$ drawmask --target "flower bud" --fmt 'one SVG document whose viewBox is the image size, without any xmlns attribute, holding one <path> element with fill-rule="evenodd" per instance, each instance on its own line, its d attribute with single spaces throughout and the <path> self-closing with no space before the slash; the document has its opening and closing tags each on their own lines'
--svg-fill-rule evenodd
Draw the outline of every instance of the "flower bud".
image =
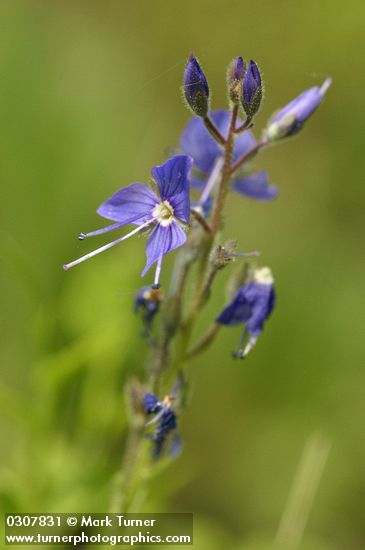
<svg viewBox="0 0 365 550">
<path fill-rule="evenodd" d="M 328 77 L 321 87 L 315 86 L 305 91 L 292 101 L 271 118 L 265 131 L 265 136 L 271 141 L 291 136 L 297 133 L 303 126 L 305 122 L 314 112 L 322 101 L 325 94 L 331 84 L 332 80 Z"/>
<path fill-rule="evenodd" d="M 183 87 L 184 91 L 184 95 L 188 105 L 192 109 L 193 113 L 201 117 L 205 117 L 207 115 L 209 107 L 209 87 L 205 76 L 197 60 L 193 54 L 190 54 L 186 67 L 184 75 L 184 83 Z"/>
<path fill-rule="evenodd" d="M 232 61 L 228 67 L 227 76 L 227 83 L 229 95 L 230 100 L 235 104 L 239 104 L 241 98 L 242 92 L 242 82 L 244 73 L 245 65 L 243 58 L 239 56 Z"/>
<path fill-rule="evenodd" d="M 258 111 L 261 103 L 263 87 L 262 84 L 261 75 L 257 65 L 253 60 L 249 61 L 243 80 L 242 95 L 242 102 L 243 108 L 247 116 L 251 119 Z"/>
</svg>

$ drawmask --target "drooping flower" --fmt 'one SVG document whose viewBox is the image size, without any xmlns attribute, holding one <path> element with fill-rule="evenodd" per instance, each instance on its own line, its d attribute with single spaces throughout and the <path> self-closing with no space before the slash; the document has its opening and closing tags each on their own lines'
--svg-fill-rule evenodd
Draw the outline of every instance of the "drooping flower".
<svg viewBox="0 0 365 550">
<path fill-rule="evenodd" d="M 190 120 L 182 134 L 180 141 L 181 150 L 194 159 L 194 171 L 191 180 L 192 186 L 201 189 L 206 186 L 203 199 L 206 200 L 215 184 L 219 179 L 219 175 L 223 165 L 223 150 L 212 137 L 200 118 L 195 117 Z M 263 178 L 262 172 L 252 174 L 248 176 L 239 173 L 235 176 L 232 189 L 250 198 L 265 201 L 275 198 L 278 193 L 277 188 L 269 183 L 268 178 Z M 233 162 L 256 145 L 256 141 L 252 133 L 248 130 L 238 135 L 235 140 L 233 155 Z M 223 110 L 217 110 L 210 113 L 211 118 L 225 139 L 228 135 L 230 120 L 230 112 Z M 255 181 L 255 177 L 258 185 L 254 185 Z"/>
<path fill-rule="evenodd" d="M 274 287 L 274 281 L 270 269 L 266 267 L 255 270 L 254 279 L 241 286 L 238 290 L 230 304 L 225 307 L 216 320 L 217 323 L 228 326 L 236 326 L 245 323 L 245 325 L 239 345 L 238 350 L 234 353 L 234 357 L 245 358 L 256 342 L 263 329 L 264 323 L 270 315 L 275 305 L 276 297 Z M 247 344 L 243 347 L 247 335 L 249 335 Z"/>
<path fill-rule="evenodd" d="M 258 112 L 262 98 L 262 91 L 263 91 L 261 75 L 257 64 L 251 59 L 247 66 L 243 81 L 242 92 L 242 106 L 249 119 L 250 119 Z"/>
<path fill-rule="evenodd" d="M 204 117 L 207 115 L 209 108 L 209 88 L 207 80 L 196 57 L 191 52 L 187 63 L 184 75 L 184 84 L 183 86 L 185 98 L 187 103 L 194 113 L 200 117 Z"/>
<path fill-rule="evenodd" d="M 150 332 L 153 320 L 155 316 L 159 311 L 160 305 L 163 299 L 163 296 L 160 288 L 154 288 L 150 286 L 145 286 L 140 289 L 137 293 L 135 297 L 135 302 L 134 309 L 136 314 L 140 314 L 145 329 L 143 335 L 148 336 Z"/>
<path fill-rule="evenodd" d="M 297 133 L 303 126 L 305 122 L 314 112 L 323 100 L 324 96 L 333 81 L 328 77 L 321 87 L 317 86 L 312 87 L 305 91 L 274 115 L 269 121 L 268 125 L 265 131 L 266 138 L 271 141 L 291 136 Z"/>
<path fill-rule="evenodd" d="M 154 444 L 152 454 L 154 458 L 159 458 L 165 449 L 169 436 L 177 427 L 176 415 L 173 409 L 172 410 L 173 395 L 167 396 L 165 398 L 161 403 L 153 393 L 147 393 L 144 395 L 143 402 L 144 408 L 147 415 L 153 414 L 157 415 L 146 425 L 157 423 L 155 430 L 151 438 Z M 171 445 L 170 450 L 171 454 L 176 454 L 179 438 L 174 438 Z"/>
<path fill-rule="evenodd" d="M 102 252 L 127 239 L 138 232 L 149 229 L 150 231 L 146 246 L 147 263 L 143 271 L 142 276 L 157 262 L 155 278 L 155 285 L 158 285 L 163 256 L 172 250 L 183 245 L 186 240 L 186 236 L 183 227 L 189 225 L 190 213 L 190 186 L 188 177 L 194 160 L 184 155 L 178 155 L 170 159 L 163 164 L 152 169 L 151 174 L 157 186 L 158 195 L 148 186 L 141 183 L 134 183 L 118 191 L 100 206 L 97 212 L 101 217 L 117 222 L 104 228 L 87 233 L 81 233 L 79 239 L 97 235 L 116 229 L 128 224 L 136 225 L 138 227 L 129 233 L 63 266 L 66 270 Z"/>
</svg>

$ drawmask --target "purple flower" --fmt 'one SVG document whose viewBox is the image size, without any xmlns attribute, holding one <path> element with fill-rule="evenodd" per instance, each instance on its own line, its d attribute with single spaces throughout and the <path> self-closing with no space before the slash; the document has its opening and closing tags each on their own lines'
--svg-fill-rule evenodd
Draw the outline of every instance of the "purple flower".
<svg viewBox="0 0 365 550">
<path fill-rule="evenodd" d="M 162 453 L 166 446 L 167 440 L 170 435 L 177 427 L 176 415 L 172 408 L 173 396 L 166 396 L 163 402 L 159 401 L 155 395 L 151 393 L 146 393 L 143 399 L 143 403 L 146 414 L 153 414 L 157 415 L 147 424 L 150 425 L 157 422 L 157 426 L 151 438 L 154 444 L 152 453 L 154 458 L 158 458 Z M 174 454 L 176 454 L 176 448 L 177 440 L 173 440 L 170 451 Z"/>
<path fill-rule="evenodd" d="M 266 320 L 270 315 L 275 305 L 276 298 L 275 294 L 273 277 L 269 268 L 265 267 L 256 270 L 253 280 L 246 284 L 240 287 L 230 304 L 224 308 L 216 320 L 217 323 L 228 326 L 234 326 L 245 323 L 245 327 L 240 342 L 238 350 L 234 355 L 236 357 L 245 358 L 256 342 L 263 329 L 264 324 Z M 243 349 L 243 346 L 247 333 L 249 333 L 249 340 Z"/>
<path fill-rule="evenodd" d="M 269 183 L 267 171 L 260 171 L 234 181 L 232 186 L 234 190 L 253 199 L 257 199 L 263 201 L 272 199 L 276 197 L 278 193 L 277 188 Z"/>
<path fill-rule="evenodd" d="M 266 136 L 270 141 L 291 136 L 297 133 L 303 126 L 305 122 L 314 112 L 322 101 L 326 93 L 332 82 L 331 78 L 327 78 L 321 87 L 315 86 L 305 91 L 274 115 L 269 122 L 265 132 Z"/>
<path fill-rule="evenodd" d="M 182 134 L 180 141 L 180 146 L 183 152 L 193 158 L 195 171 L 191 180 L 192 187 L 201 188 L 206 184 L 206 191 L 202 197 L 205 201 L 219 178 L 221 169 L 223 165 L 223 150 L 212 137 L 200 118 L 195 117 L 190 120 Z M 247 197 L 263 201 L 269 200 L 277 196 L 278 192 L 276 187 L 269 184 L 268 179 L 264 180 L 260 174 L 263 173 L 258 173 L 245 177 L 241 175 L 236 175 L 236 181 L 241 182 L 240 186 L 233 183 L 233 189 Z M 233 156 L 234 161 L 251 149 L 257 143 L 251 131 L 246 131 L 238 135 L 235 140 Z M 223 110 L 218 110 L 210 113 L 211 118 L 223 136 L 227 138 L 230 122 L 230 112 Z M 257 179 L 257 187 L 253 184 L 255 176 Z M 205 181 L 209 175 L 209 181 Z"/>
<path fill-rule="evenodd" d="M 209 87 L 205 76 L 195 56 L 191 52 L 187 63 L 184 75 L 184 86 L 183 84 L 184 93 L 187 103 L 195 114 L 201 117 L 205 117 L 207 115 L 209 107 Z"/>
<path fill-rule="evenodd" d="M 249 61 L 244 77 L 243 81 L 242 96 L 242 104 L 245 112 L 250 119 L 256 114 L 259 109 L 261 103 L 262 97 L 262 82 L 260 72 L 256 63 L 252 60 Z"/>
<path fill-rule="evenodd" d="M 188 177 L 194 160 L 186 156 L 180 155 L 170 159 L 163 164 L 152 169 L 151 173 L 158 190 L 158 195 L 147 185 L 140 183 L 134 183 L 118 191 L 102 204 L 97 211 L 99 215 L 117 223 L 88 233 L 81 233 L 80 239 L 105 233 L 128 224 L 137 225 L 136 229 L 125 235 L 64 266 L 66 270 L 98 254 L 127 239 L 138 232 L 149 229 L 150 231 L 146 247 L 147 262 L 143 271 L 142 276 L 157 262 L 155 278 L 155 283 L 157 287 L 161 270 L 163 256 L 172 250 L 183 245 L 186 240 L 186 236 L 183 227 L 189 224 L 190 214 L 190 187 Z"/>
</svg>

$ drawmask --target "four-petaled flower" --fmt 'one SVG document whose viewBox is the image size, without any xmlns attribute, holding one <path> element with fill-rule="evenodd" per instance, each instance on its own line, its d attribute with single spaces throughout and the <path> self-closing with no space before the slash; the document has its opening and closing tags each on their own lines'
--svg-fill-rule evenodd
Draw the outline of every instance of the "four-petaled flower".
<svg viewBox="0 0 365 550">
<path fill-rule="evenodd" d="M 209 175 L 209 179 L 202 197 L 206 200 L 219 177 L 219 172 L 223 165 L 223 151 L 220 145 L 213 139 L 201 118 L 195 117 L 190 120 L 181 137 L 180 142 L 181 150 L 194 159 L 194 174 L 191 180 L 191 186 L 202 189 Z M 277 188 L 269 183 L 267 174 L 264 170 L 247 176 L 239 174 L 233 179 L 232 189 L 250 198 L 265 201 L 275 198 L 278 193 Z M 256 145 L 256 141 L 250 130 L 236 136 L 233 155 L 233 162 Z M 223 136 L 227 138 L 230 122 L 230 112 L 223 110 L 218 110 L 210 113 L 210 117 Z"/>
<path fill-rule="evenodd" d="M 153 393 L 146 393 L 143 398 L 143 403 L 146 415 L 155 414 L 156 416 L 146 425 L 150 425 L 158 422 L 157 426 L 151 438 L 154 444 L 152 453 L 154 458 L 158 458 L 164 450 L 168 436 L 177 428 L 176 414 L 172 408 L 173 395 L 167 396 L 165 398 L 161 403 Z M 171 445 L 170 452 L 174 454 L 177 450 L 179 439 L 175 438 Z"/>
<path fill-rule="evenodd" d="M 66 270 L 125 240 L 138 232 L 151 229 L 147 242 L 146 248 L 147 262 L 142 274 L 143 276 L 156 261 L 157 263 L 154 285 L 158 285 L 163 256 L 172 250 L 183 245 L 186 240 L 186 236 L 183 227 L 189 225 L 190 215 L 190 186 L 188 177 L 194 160 L 184 155 L 179 155 L 170 159 L 163 164 L 152 169 L 151 173 L 158 190 L 158 195 L 147 185 L 140 183 L 134 183 L 118 191 L 100 206 L 96 213 L 117 223 L 89 233 L 81 233 L 80 239 L 101 234 L 118 228 L 128 224 L 136 225 L 138 227 L 126 235 L 115 240 L 64 266 Z"/>
<path fill-rule="evenodd" d="M 263 329 L 264 324 L 266 320 L 270 315 L 275 305 L 276 298 L 275 294 L 273 277 L 269 268 L 265 267 L 256 270 L 254 276 L 253 280 L 240 287 L 230 304 L 224 308 L 216 320 L 217 323 L 228 326 L 234 326 L 245 323 L 245 327 L 239 344 L 238 351 L 234 353 L 234 357 L 245 358 L 256 342 Z M 247 345 L 242 350 L 247 333 L 250 335 Z"/>
</svg>

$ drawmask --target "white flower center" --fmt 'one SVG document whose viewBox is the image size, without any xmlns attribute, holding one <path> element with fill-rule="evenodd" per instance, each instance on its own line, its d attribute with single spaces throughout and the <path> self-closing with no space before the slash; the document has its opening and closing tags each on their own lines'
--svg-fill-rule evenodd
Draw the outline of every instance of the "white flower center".
<svg viewBox="0 0 365 550">
<path fill-rule="evenodd" d="M 255 270 L 254 278 L 258 283 L 263 284 L 269 285 L 273 284 L 274 280 L 270 268 L 266 267 L 262 267 L 264 268 L 259 268 Z"/>
<path fill-rule="evenodd" d="M 172 223 L 174 219 L 174 210 L 170 203 L 166 200 L 156 205 L 152 212 L 153 217 L 161 226 L 166 227 Z"/>
</svg>

